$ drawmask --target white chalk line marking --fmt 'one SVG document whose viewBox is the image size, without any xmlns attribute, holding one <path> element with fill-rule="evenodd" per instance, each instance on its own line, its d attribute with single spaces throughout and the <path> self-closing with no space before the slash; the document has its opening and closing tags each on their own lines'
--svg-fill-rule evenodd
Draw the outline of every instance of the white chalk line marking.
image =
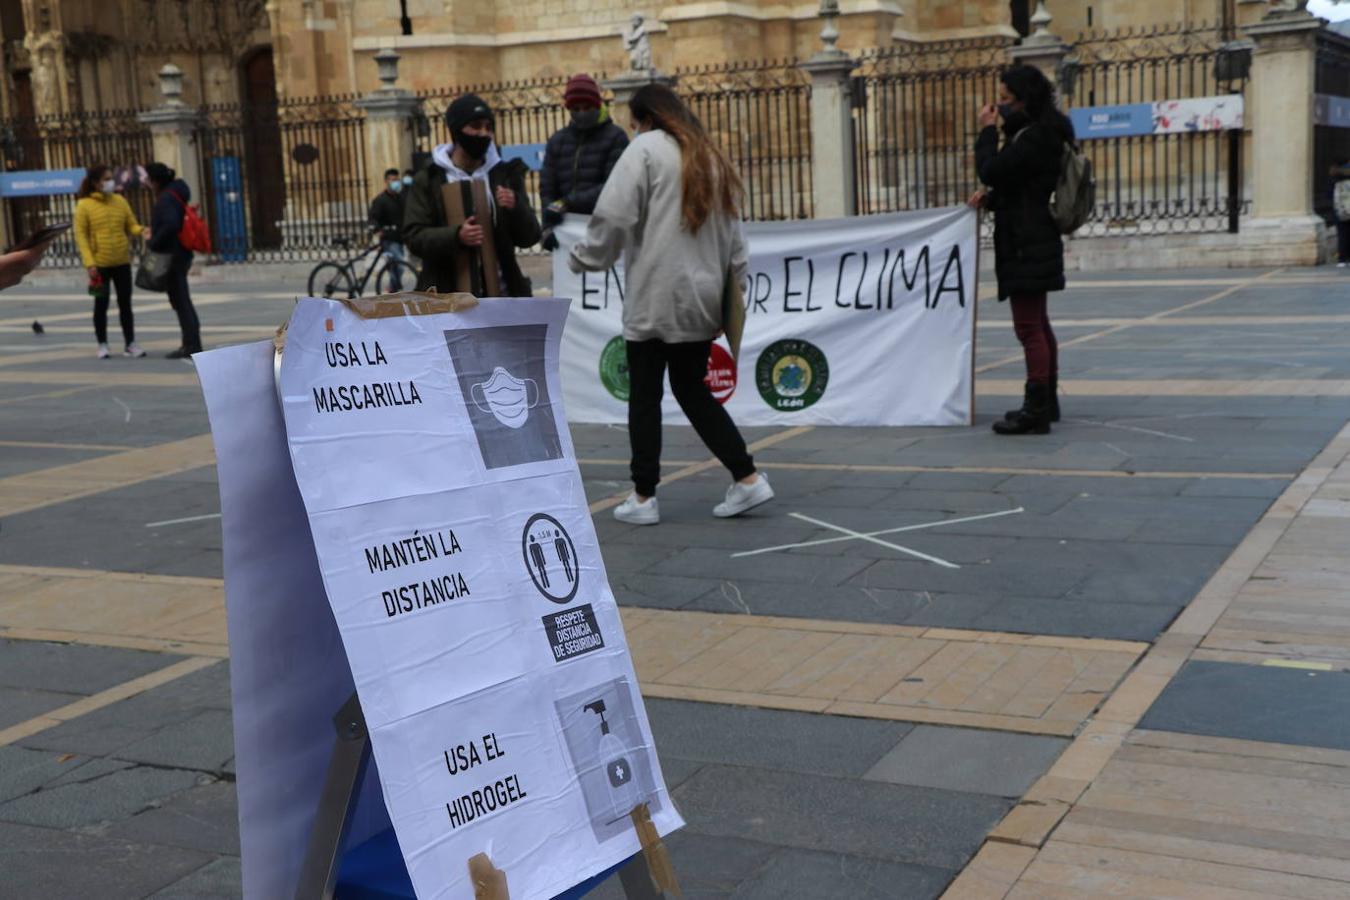
<svg viewBox="0 0 1350 900">
<path fill-rule="evenodd" d="M 146 523 L 144 527 L 149 528 L 182 524 L 220 518 L 222 513 L 214 513 L 189 517 Z"/>
<path fill-rule="evenodd" d="M 113 401 L 124 411 L 124 423 L 130 423 L 132 416 L 131 407 L 117 397 L 112 397 Z"/>
<path fill-rule="evenodd" d="M 1190 437 L 1144 428 L 1097 420 L 1074 418 L 1065 421 L 1145 434 L 1183 442 L 1194 443 L 1195 439 Z"/>
<path fill-rule="evenodd" d="M 790 516 L 817 526 L 841 532 L 848 537 L 843 540 L 854 539 L 861 540 L 876 544 L 935 564 L 945 568 L 959 570 L 960 566 L 938 557 L 933 556 L 893 543 L 882 540 L 870 534 L 862 533 L 807 516 L 793 511 Z"/>
<path fill-rule="evenodd" d="M 866 533 L 868 538 L 899 533 L 922 530 L 950 524 L 960 524 L 991 519 L 1026 512 L 1022 506 L 1015 509 L 906 526 Z M 732 558 L 743 557 L 784 550 L 823 545 L 857 539 L 856 537 L 848 537 L 828 538 L 782 545 L 735 553 Z M 794 517 L 808 521 L 814 521 L 798 513 L 790 513 Z M 841 531 L 835 526 L 827 526 Z"/>
</svg>

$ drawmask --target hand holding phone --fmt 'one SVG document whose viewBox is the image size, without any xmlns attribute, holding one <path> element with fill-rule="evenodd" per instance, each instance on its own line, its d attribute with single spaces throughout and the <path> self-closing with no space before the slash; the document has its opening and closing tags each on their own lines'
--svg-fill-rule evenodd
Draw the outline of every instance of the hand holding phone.
<svg viewBox="0 0 1350 900">
<path fill-rule="evenodd" d="M 6 254 L 23 250 L 29 250 L 45 245 L 71 228 L 72 222 L 64 222 L 46 226 L 31 234 L 5 251 Z"/>
</svg>

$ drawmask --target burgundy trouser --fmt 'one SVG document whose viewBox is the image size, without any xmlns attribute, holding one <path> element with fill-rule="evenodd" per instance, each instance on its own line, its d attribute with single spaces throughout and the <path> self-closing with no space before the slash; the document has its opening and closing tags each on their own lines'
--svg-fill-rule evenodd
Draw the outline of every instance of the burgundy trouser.
<svg viewBox="0 0 1350 900">
<path fill-rule="evenodd" d="M 1010 299 L 1015 333 L 1024 350 L 1028 382 L 1044 384 L 1058 375 L 1058 345 L 1047 313 L 1047 293 L 1012 295 Z"/>
</svg>

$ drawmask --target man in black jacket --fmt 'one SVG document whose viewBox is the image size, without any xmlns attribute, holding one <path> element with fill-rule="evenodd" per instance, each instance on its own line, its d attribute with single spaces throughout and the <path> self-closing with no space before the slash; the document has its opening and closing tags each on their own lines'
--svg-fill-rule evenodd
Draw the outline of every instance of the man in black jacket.
<svg viewBox="0 0 1350 900">
<path fill-rule="evenodd" d="M 382 251 L 394 259 L 402 260 L 405 255 L 401 237 L 401 228 L 404 210 L 403 180 L 397 168 L 389 168 L 384 173 L 386 188 L 371 201 L 368 216 L 370 228 L 376 232 L 382 245 Z M 400 267 L 395 266 L 391 271 L 391 288 L 395 291 L 402 291 Z"/>
<path fill-rule="evenodd" d="M 554 134 L 547 143 L 540 182 L 544 230 L 543 248 L 551 251 L 557 247 L 557 241 L 552 232 L 567 212 L 591 215 L 602 189 L 612 170 L 628 144 L 628 138 L 623 129 L 610 120 L 597 83 L 588 74 L 577 74 L 570 79 L 565 90 L 564 105 L 571 115 L 571 123 Z"/>
<path fill-rule="evenodd" d="M 451 102 L 444 117 L 454 142 L 434 147 L 431 161 L 415 175 L 406 200 L 402 232 L 404 243 L 423 262 L 417 289 L 433 288 L 439 292 L 466 291 L 478 296 L 486 296 L 493 273 L 503 296 L 532 296 L 532 287 L 516 260 L 515 249 L 533 246 L 540 238 L 540 227 L 525 190 L 526 165 L 519 160 L 503 161 L 493 141 L 495 118 L 488 104 L 476 95 L 466 94 Z M 463 221 L 451 226 L 442 191 L 448 185 L 460 190 L 458 198 L 464 215 Z M 485 239 L 489 236 L 497 259 L 497 273 L 483 271 Z M 485 188 L 486 208 L 481 210 L 472 198 L 475 181 Z"/>
</svg>

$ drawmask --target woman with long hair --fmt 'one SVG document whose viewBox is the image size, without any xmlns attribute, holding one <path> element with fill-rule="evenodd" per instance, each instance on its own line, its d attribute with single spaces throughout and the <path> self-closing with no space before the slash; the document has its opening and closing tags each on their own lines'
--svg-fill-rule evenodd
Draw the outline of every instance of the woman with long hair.
<svg viewBox="0 0 1350 900">
<path fill-rule="evenodd" d="M 634 491 L 613 513 L 619 521 L 652 526 L 660 521 L 655 491 L 660 477 L 661 403 L 667 371 L 675 398 L 702 440 L 730 472 L 733 480 L 724 500 L 712 510 L 719 518 L 738 515 L 773 498 L 767 478 L 757 471 L 740 432 L 705 383 L 712 342 L 722 332 L 722 297 L 728 278 L 742 279 L 749 263 L 739 220 L 743 186 L 727 156 L 712 142 L 700 122 L 668 87 L 652 84 L 638 90 L 629 105 L 638 134 L 623 153 L 602 190 L 585 236 L 571 251 L 569 265 L 574 272 L 610 269 L 625 250 L 626 289 L 623 317 L 630 385 L 628 418 Z"/>
<path fill-rule="evenodd" d="M 131 238 L 137 236 L 149 237 L 151 230 L 140 225 L 125 198 L 116 192 L 111 168 L 105 165 L 95 165 L 88 168 L 79 189 L 74 222 L 75 239 L 84 265 L 89 276 L 94 300 L 94 322 L 99 360 L 110 357 L 107 338 L 107 315 L 110 302 L 109 284 L 116 290 L 120 324 L 125 342 L 123 356 L 142 358 L 146 353 L 135 342 L 132 306 Z"/>
<path fill-rule="evenodd" d="M 199 319 L 191 300 L 188 284 L 188 276 L 193 260 L 193 253 L 185 248 L 179 238 L 191 197 L 190 189 L 184 180 L 178 178 L 174 170 L 161 162 L 152 162 L 146 168 L 147 179 L 157 193 L 151 216 L 151 232 L 147 246 L 152 252 L 172 254 L 168 275 L 167 296 L 179 322 L 182 341 L 179 347 L 165 355 L 171 359 L 186 358 L 202 350 Z"/>
<path fill-rule="evenodd" d="M 1058 345 L 1048 317 L 1047 293 L 1065 289 L 1063 238 L 1050 213 L 1049 202 L 1062 171 L 1064 146 L 1074 144 L 1073 123 L 1055 107 L 1054 87 L 1038 68 L 1018 64 L 1001 73 L 999 103 L 985 106 L 979 113 L 980 132 L 975 149 L 978 177 L 987 189 L 976 192 L 970 203 L 993 210 L 995 222 L 994 247 L 999 300 L 1010 300 L 1015 333 L 1024 350 L 1027 378 L 1023 405 L 992 426 L 999 435 L 1046 434 L 1060 417 L 1058 403 Z M 998 120 L 1002 117 L 1004 138 L 1000 148 Z"/>
</svg>

